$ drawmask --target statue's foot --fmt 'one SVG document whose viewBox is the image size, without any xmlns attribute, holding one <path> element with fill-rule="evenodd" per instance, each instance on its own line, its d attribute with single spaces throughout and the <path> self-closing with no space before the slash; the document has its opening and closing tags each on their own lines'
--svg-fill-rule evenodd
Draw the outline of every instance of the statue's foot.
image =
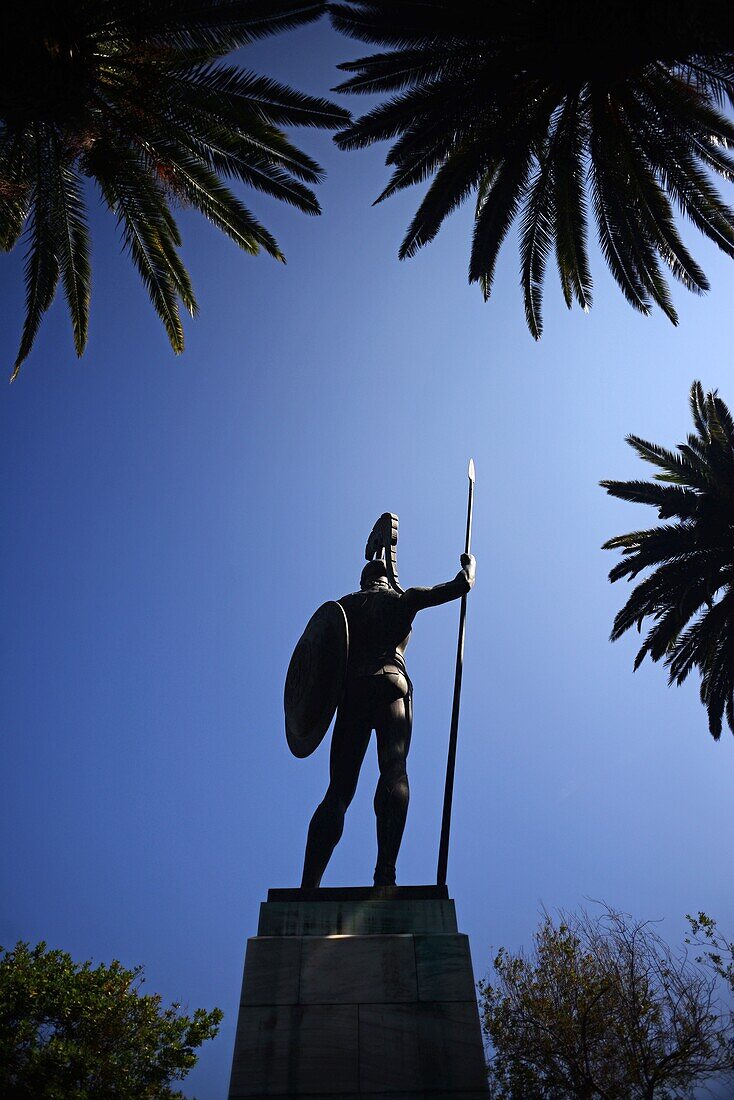
<svg viewBox="0 0 734 1100">
<path fill-rule="evenodd" d="M 396 883 L 396 874 L 395 867 L 381 867 L 377 866 L 374 875 L 374 886 L 394 886 Z"/>
</svg>

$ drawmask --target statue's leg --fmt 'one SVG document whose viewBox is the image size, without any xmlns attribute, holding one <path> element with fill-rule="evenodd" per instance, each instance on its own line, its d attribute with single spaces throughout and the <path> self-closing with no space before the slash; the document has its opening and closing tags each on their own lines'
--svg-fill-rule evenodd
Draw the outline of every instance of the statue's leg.
<svg viewBox="0 0 734 1100">
<path fill-rule="evenodd" d="M 397 857 L 405 825 L 409 799 L 409 790 L 406 762 L 410 744 L 412 725 L 412 691 L 406 680 L 400 677 L 405 687 L 405 693 L 388 704 L 381 714 L 377 727 L 377 740 L 380 775 L 374 802 L 377 824 L 378 855 L 374 879 L 376 885 L 391 885 L 395 883 Z"/>
<path fill-rule="evenodd" d="M 314 888 L 318 887 L 332 853 L 342 834 L 346 809 L 353 799 L 360 770 L 371 735 L 371 725 L 353 699 L 345 699 L 338 712 L 332 739 L 330 759 L 330 781 L 325 797 L 315 811 L 309 827 L 302 881 L 302 888 Z"/>
</svg>

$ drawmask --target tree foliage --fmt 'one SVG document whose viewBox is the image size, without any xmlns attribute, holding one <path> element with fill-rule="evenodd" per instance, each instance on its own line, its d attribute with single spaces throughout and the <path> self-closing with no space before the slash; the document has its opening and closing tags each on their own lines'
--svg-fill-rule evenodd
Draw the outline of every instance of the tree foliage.
<svg viewBox="0 0 734 1100">
<path fill-rule="evenodd" d="M 118 961 L 93 967 L 90 961 L 78 965 L 63 951 L 48 950 L 43 942 L 34 947 L 21 942 L 12 950 L 0 949 L 0 1095 L 6 1100 L 111 1100 L 170 1100 L 184 1095 L 170 1087 L 172 1081 L 183 1079 L 196 1062 L 196 1048 L 217 1034 L 222 1012 L 197 1009 L 191 1017 L 181 1012 L 178 1003 L 164 1009 L 159 995 L 141 994 L 142 968 L 126 969 Z"/>
<path fill-rule="evenodd" d="M 608 493 L 620 499 L 654 506 L 664 524 L 611 538 L 603 548 L 622 550 L 623 558 L 609 573 L 610 580 L 635 579 L 646 569 L 652 570 L 635 588 L 615 619 L 611 636 L 614 641 L 635 625 L 639 631 L 647 618 L 651 624 L 635 660 L 635 670 L 648 654 L 653 661 L 663 660 L 669 671 L 669 683 L 682 684 L 694 668 L 701 673 L 700 697 L 708 712 L 710 732 L 717 741 L 720 736 L 724 713 L 730 729 L 734 732 L 734 420 L 727 406 L 715 391 L 705 394 L 700 382 L 694 382 L 689 397 L 695 431 L 674 452 L 630 434 L 626 440 L 642 459 L 659 469 L 651 481 L 601 481 Z"/>
<path fill-rule="evenodd" d="M 335 26 L 351 37 L 377 45 L 380 51 L 341 65 L 351 76 L 336 90 L 384 97 L 382 102 L 340 132 L 335 139 L 344 150 L 392 140 L 387 160 L 394 172 L 377 201 L 425 180 L 431 183 L 403 240 L 399 256 L 410 257 L 435 237 L 445 218 L 471 196 L 477 201 L 468 277 L 490 296 L 499 250 L 514 221 L 519 220 L 520 265 L 527 323 L 534 338 L 541 336 L 543 280 L 554 250 L 565 303 L 589 309 L 593 294 L 587 242 L 589 220 L 595 220 L 602 252 L 614 278 L 630 304 L 645 315 L 656 305 L 675 323 L 677 319 L 663 267 L 692 292 L 706 291 L 709 282 L 679 234 L 674 207 L 726 253 L 734 257 L 734 211 L 721 199 L 710 177 L 734 180 L 734 125 L 723 109 L 734 100 L 734 23 L 727 0 L 707 0 L 695 5 L 657 0 L 612 0 L 591 10 L 585 0 L 520 0 L 506 4 L 482 4 L 467 0 L 353 0 L 330 5 Z"/>
<path fill-rule="evenodd" d="M 281 127 L 302 126 L 335 128 L 350 117 L 340 107 L 219 61 L 226 53 L 262 37 L 319 17 L 325 3 L 293 0 L 30 0 L 15 6 L 0 38 L 0 247 L 7 252 L 21 240 L 25 248 L 26 316 L 13 376 L 30 351 L 43 318 L 61 282 L 71 318 L 76 350 L 81 356 L 87 340 L 90 294 L 90 238 L 84 198 L 84 179 L 94 180 L 103 201 L 117 219 L 123 247 L 134 264 L 176 352 L 184 349 L 179 303 L 193 315 L 197 307 L 190 278 L 178 252 L 181 240 L 172 209 L 177 205 L 193 207 L 249 254 L 261 251 L 285 260 L 276 240 L 224 183 L 230 178 L 314 215 L 321 211 L 310 185 L 322 178 L 319 166 L 287 139 Z"/>
<path fill-rule="evenodd" d="M 670 1100 L 692 1096 L 694 1088 L 713 1078 L 734 1074 L 734 1028 L 731 1015 L 717 1000 L 717 977 L 682 953 L 674 954 L 649 925 L 607 908 L 595 916 L 584 911 L 562 915 L 555 921 L 546 914 L 535 936 L 531 953 L 500 951 L 494 962 L 494 981 L 480 984 L 484 1029 L 489 1043 L 491 1095 L 498 1100 Z"/>
<path fill-rule="evenodd" d="M 734 941 L 727 938 L 719 929 L 716 921 L 710 917 L 703 911 L 699 911 L 696 917 L 687 914 L 686 918 L 690 929 L 690 934 L 686 939 L 686 943 L 703 949 L 703 953 L 697 957 L 697 961 L 710 967 L 713 971 L 728 987 L 732 995 L 734 995 Z"/>
</svg>

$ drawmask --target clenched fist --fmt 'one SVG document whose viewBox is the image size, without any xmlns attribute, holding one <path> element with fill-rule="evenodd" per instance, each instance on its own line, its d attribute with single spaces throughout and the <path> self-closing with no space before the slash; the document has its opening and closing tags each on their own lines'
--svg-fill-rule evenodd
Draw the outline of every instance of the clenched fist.
<svg viewBox="0 0 734 1100">
<path fill-rule="evenodd" d="M 470 554 L 462 554 L 460 560 L 461 566 L 471 587 L 475 584 L 476 560 L 474 556 Z"/>
</svg>

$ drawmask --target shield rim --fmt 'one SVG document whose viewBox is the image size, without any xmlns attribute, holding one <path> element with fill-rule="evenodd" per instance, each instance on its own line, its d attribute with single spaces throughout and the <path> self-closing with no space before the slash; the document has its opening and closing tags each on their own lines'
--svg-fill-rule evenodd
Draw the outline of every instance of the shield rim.
<svg viewBox="0 0 734 1100">
<path fill-rule="evenodd" d="M 344 608 L 338 600 L 329 600 L 318 607 L 308 621 L 293 651 L 287 670 L 284 691 L 285 728 L 287 744 L 292 754 L 301 760 L 310 756 L 320 745 L 327 733 L 343 695 L 349 651 L 349 633 L 348 622 Z M 297 734 L 292 728 L 286 703 L 287 686 L 294 658 L 303 639 L 307 633 L 311 624 L 324 609 L 335 605 L 339 608 L 344 630 L 344 641 L 342 667 L 339 671 L 340 683 L 332 701 L 325 706 L 314 728 L 317 734 L 309 739 Z"/>
</svg>

